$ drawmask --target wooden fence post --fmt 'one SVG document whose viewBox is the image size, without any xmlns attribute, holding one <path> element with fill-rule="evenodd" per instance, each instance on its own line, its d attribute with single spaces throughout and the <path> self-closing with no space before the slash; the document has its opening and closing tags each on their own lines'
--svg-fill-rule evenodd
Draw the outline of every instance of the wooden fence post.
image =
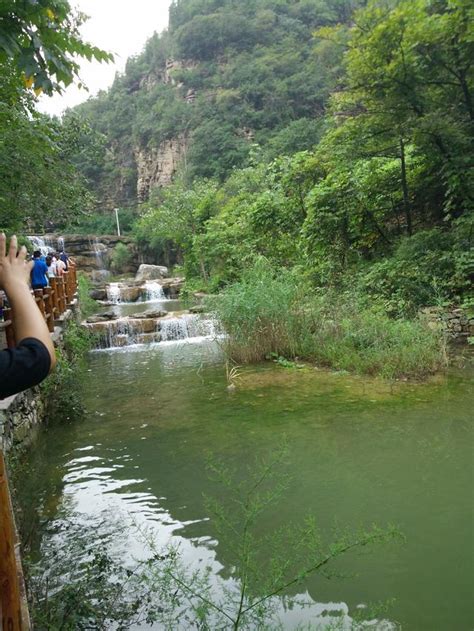
<svg viewBox="0 0 474 631">
<path fill-rule="evenodd" d="M 69 305 L 71 301 L 70 292 L 70 285 L 69 272 L 65 271 L 63 275 L 64 287 L 65 290 L 66 304 Z"/>
<path fill-rule="evenodd" d="M 41 289 L 36 289 L 38 290 L 34 290 L 34 295 L 36 303 L 44 319 L 46 319 L 45 315 L 45 307 L 43 294 L 43 290 Z"/>
<path fill-rule="evenodd" d="M 59 313 L 58 290 L 58 282 L 57 284 L 58 278 L 54 277 L 50 279 L 51 289 L 51 295 L 53 314 L 53 320 L 55 320 L 59 317 Z"/>
<path fill-rule="evenodd" d="M 6 470 L 2 451 L 0 449 L 0 606 L 2 626 L 3 631 L 26 631 L 30 630 L 30 624 L 24 589 L 20 558 L 17 548 L 19 543 L 15 526 Z"/>
<path fill-rule="evenodd" d="M 64 282 L 63 277 L 59 277 L 57 280 L 59 292 L 58 291 L 59 309 L 59 314 L 61 315 L 66 310 L 65 297 L 64 286 Z"/>
<path fill-rule="evenodd" d="M 43 291 L 44 302 L 46 322 L 48 327 L 49 332 L 54 332 L 54 309 L 52 299 L 52 290 L 50 287 L 46 287 Z"/>
</svg>

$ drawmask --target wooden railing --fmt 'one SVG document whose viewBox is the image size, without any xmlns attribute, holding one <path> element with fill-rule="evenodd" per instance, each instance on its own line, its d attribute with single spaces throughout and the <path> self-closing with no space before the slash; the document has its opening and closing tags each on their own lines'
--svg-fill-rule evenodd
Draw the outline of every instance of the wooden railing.
<svg viewBox="0 0 474 631">
<path fill-rule="evenodd" d="M 28 631 L 31 629 L 22 573 L 18 537 L 16 529 L 3 453 L 0 448 L 0 621 L 0 631 Z M 70 266 L 69 270 L 63 276 L 50 279 L 50 287 L 32 292 L 35 298 L 36 303 L 46 322 L 50 332 L 54 332 L 55 323 L 73 302 L 77 288 L 76 267 Z M 5 331 L 7 345 L 10 349 L 15 346 L 14 320 L 15 316 L 11 309 L 4 306 L 2 327 Z"/>
<path fill-rule="evenodd" d="M 50 278 L 50 286 L 43 289 L 39 289 L 32 291 L 36 302 L 46 322 L 50 332 L 54 332 L 55 323 L 73 302 L 77 287 L 76 267 L 70 266 L 68 271 L 64 272 L 63 276 Z M 16 345 L 14 330 L 14 315 L 9 307 L 3 307 L 3 321 L 1 326 L 5 331 L 7 347 L 12 348 Z"/>
<path fill-rule="evenodd" d="M 0 631 L 28 631 L 31 629 L 19 550 L 19 542 L 13 512 L 5 464 L 3 454 L 0 449 L 0 614 L 1 618 Z"/>
</svg>

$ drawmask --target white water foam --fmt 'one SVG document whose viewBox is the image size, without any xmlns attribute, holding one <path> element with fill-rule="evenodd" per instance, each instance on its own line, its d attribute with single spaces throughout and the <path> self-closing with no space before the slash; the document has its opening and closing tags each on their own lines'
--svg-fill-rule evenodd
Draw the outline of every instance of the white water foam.
<svg viewBox="0 0 474 631">
<path fill-rule="evenodd" d="M 106 288 L 107 293 L 107 297 L 110 303 L 115 304 L 121 304 L 121 292 L 120 288 L 119 283 L 109 283 Z"/>
<path fill-rule="evenodd" d="M 145 327 L 145 320 L 123 318 L 107 323 L 106 327 L 99 333 L 97 341 L 99 348 L 106 349 L 127 348 L 137 345 L 150 344 L 159 340 L 158 325 L 156 326 L 155 331 L 150 331 L 148 327 Z"/>
<path fill-rule="evenodd" d="M 163 301 L 167 299 L 162 286 L 159 282 L 155 281 L 145 281 L 145 301 L 150 302 Z"/>
<path fill-rule="evenodd" d="M 43 256 L 47 256 L 50 252 L 54 250 L 52 244 L 47 239 L 37 236 L 28 236 L 29 241 L 33 244 L 34 251 L 39 250 Z"/>
<path fill-rule="evenodd" d="M 165 342 L 170 341 L 189 340 L 193 338 L 203 338 L 207 339 L 216 337 L 216 328 L 215 323 L 212 319 L 206 318 L 193 314 L 188 314 L 182 316 L 162 319 L 160 328 L 161 340 Z"/>
</svg>

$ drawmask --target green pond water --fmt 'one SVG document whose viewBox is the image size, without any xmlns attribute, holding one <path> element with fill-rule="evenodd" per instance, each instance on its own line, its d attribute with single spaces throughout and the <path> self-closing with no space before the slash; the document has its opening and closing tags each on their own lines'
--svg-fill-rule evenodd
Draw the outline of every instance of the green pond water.
<svg viewBox="0 0 474 631">
<path fill-rule="evenodd" d="M 472 530 L 473 468 L 473 397 L 472 374 L 467 368 L 424 384 L 387 384 L 313 369 L 287 369 L 271 364 L 245 369 L 235 392 L 228 392 L 221 355 L 215 342 L 163 343 L 150 347 L 91 353 L 88 362 L 85 404 L 88 412 L 85 421 L 43 428 L 28 455 L 29 466 L 18 486 L 25 527 L 35 528 L 38 557 L 49 546 L 61 546 L 75 531 L 61 529 L 61 523 L 72 522 L 98 536 L 113 538 L 114 523 L 129 519 L 151 527 L 158 543 L 178 542 L 185 564 L 206 564 L 225 578 L 231 573 L 229 548 L 219 540 L 203 500 L 203 493 L 218 494 L 225 506 L 227 497 L 209 478 L 206 468 L 209 452 L 237 469 L 240 476 L 259 459 L 287 442 L 290 483 L 279 502 L 263 513 L 258 529 L 270 532 L 278 525 L 301 522 L 308 514 L 314 515 L 324 534 L 329 533 L 335 524 L 357 528 L 361 525 L 396 523 L 406 536 L 406 542 L 378 545 L 362 556 L 352 554 L 338 561 L 335 570 L 353 575 L 347 578 L 312 577 L 292 592 L 317 604 L 314 609 L 283 611 L 284 628 L 293 628 L 298 621 L 323 620 L 317 616 L 332 603 L 344 603 L 349 613 L 362 603 L 397 599 L 385 617 L 407 630 L 467 630 L 474 628 Z M 140 543 L 134 538 L 126 544 L 127 552 L 140 554 Z M 123 535 L 116 547 L 124 546 Z"/>
</svg>

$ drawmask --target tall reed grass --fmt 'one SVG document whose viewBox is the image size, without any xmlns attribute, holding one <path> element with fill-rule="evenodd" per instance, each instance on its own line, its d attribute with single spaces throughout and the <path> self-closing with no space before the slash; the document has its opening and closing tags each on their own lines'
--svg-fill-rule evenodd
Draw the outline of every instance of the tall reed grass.
<svg viewBox="0 0 474 631">
<path fill-rule="evenodd" d="M 260 361 L 273 354 L 292 359 L 297 357 L 313 361 L 319 365 L 369 375 L 379 375 L 387 378 L 422 377 L 435 372 L 447 364 L 445 341 L 441 333 L 430 330 L 422 320 L 392 319 L 378 310 L 359 307 L 355 296 L 317 295 L 309 292 L 288 270 L 274 270 L 266 259 L 261 258 L 244 275 L 242 279 L 211 300 L 209 306 L 227 334 L 223 345 L 227 356 L 240 364 Z"/>
</svg>

